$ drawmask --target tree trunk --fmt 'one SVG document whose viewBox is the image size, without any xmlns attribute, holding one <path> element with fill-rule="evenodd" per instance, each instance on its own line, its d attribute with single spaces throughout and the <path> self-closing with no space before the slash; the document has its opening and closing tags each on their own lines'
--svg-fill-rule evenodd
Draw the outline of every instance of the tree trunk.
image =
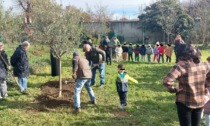
<svg viewBox="0 0 210 126">
<path fill-rule="evenodd" d="M 170 34 L 167 34 L 167 43 L 169 43 L 169 38 L 170 40 L 169 36 L 170 38 Z"/>
<path fill-rule="evenodd" d="M 62 69 L 61 64 L 61 58 L 59 58 L 59 97 L 63 96 L 62 95 L 62 76 L 61 67 Z"/>
</svg>

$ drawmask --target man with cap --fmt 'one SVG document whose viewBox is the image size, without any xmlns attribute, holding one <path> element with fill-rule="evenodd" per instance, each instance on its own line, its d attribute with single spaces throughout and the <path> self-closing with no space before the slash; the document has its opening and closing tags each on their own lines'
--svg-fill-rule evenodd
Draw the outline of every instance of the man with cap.
<svg viewBox="0 0 210 126">
<path fill-rule="evenodd" d="M 7 55 L 5 51 L 4 50 L 4 45 L 1 41 L 0 44 L 0 99 L 1 99 L 7 96 L 7 83 L 6 85 L 7 72 L 9 68 L 8 69 L 9 65 Z"/>
<path fill-rule="evenodd" d="M 91 87 L 90 88 L 92 74 L 91 69 L 89 65 L 89 63 L 87 59 L 83 58 L 78 54 L 80 53 L 74 52 L 73 55 L 72 65 L 73 69 L 72 70 L 73 74 L 72 75 L 73 79 L 76 79 L 76 83 L 74 93 L 74 103 L 75 111 L 76 113 L 81 112 L 80 99 L 80 94 L 83 87 L 84 85 L 89 95 L 91 103 L 94 104 L 96 104 L 96 102 L 95 98 L 94 93 Z"/>
<path fill-rule="evenodd" d="M 95 85 L 96 70 L 99 69 L 100 75 L 100 88 L 102 88 L 104 86 L 105 82 L 105 63 L 106 55 L 104 51 L 96 47 L 92 47 L 88 44 L 85 44 L 83 47 L 84 52 L 85 50 L 85 55 L 88 61 L 89 61 L 92 68 L 92 74 L 91 85 Z"/>
</svg>

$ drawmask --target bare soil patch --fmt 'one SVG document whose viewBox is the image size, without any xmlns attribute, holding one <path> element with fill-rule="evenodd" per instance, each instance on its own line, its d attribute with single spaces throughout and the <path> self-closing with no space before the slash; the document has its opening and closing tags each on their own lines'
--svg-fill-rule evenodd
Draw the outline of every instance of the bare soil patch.
<svg viewBox="0 0 210 126">
<path fill-rule="evenodd" d="M 73 100 L 74 93 L 75 81 L 73 80 L 67 79 L 63 79 L 62 82 L 63 89 L 62 93 L 62 97 L 58 97 L 59 93 L 59 81 L 50 81 L 46 83 L 41 86 L 41 95 L 39 95 L 36 99 L 40 105 L 44 106 L 46 108 L 55 108 L 64 106 L 73 107 L 73 103 L 74 99 Z M 68 81 L 67 83 L 65 82 Z"/>
</svg>

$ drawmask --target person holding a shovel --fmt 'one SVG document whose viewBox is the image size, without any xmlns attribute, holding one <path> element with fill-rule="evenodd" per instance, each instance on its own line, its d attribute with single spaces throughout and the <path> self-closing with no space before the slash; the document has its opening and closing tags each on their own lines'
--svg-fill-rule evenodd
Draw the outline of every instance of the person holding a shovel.
<svg viewBox="0 0 210 126">
<path fill-rule="evenodd" d="M 18 77 L 18 81 L 20 89 L 20 92 L 24 94 L 28 93 L 26 92 L 27 88 L 27 78 L 29 74 L 29 65 L 28 61 L 27 50 L 29 49 L 30 45 L 31 44 L 27 41 L 24 41 L 22 44 L 17 47 L 15 51 L 10 60 L 11 65 L 14 67 L 14 71 L 13 72 L 14 76 Z"/>
<path fill-rule="evenodd" d="M 9 68 L 8 65 L 9 64 L 8 61 L 7 55 L 5 51 L 4 50 L 4 45 L 1 41 L 0 43 L 0 99 L 4 98 L 4 97 L 8 96 L 7 93 L 7 83 L 6 85 L 7 72 Z"/>
</svg>

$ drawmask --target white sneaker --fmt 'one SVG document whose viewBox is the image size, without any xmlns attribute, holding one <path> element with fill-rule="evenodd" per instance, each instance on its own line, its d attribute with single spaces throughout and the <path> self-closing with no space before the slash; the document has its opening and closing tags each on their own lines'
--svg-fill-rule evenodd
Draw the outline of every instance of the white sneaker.
<svg viewBox="0 0 210 126">
<path fill-rule="evenodd" d="M 121 104 L 117 107 L 120 109 L 124 109 L 124 105 Z"/>
</svg>

